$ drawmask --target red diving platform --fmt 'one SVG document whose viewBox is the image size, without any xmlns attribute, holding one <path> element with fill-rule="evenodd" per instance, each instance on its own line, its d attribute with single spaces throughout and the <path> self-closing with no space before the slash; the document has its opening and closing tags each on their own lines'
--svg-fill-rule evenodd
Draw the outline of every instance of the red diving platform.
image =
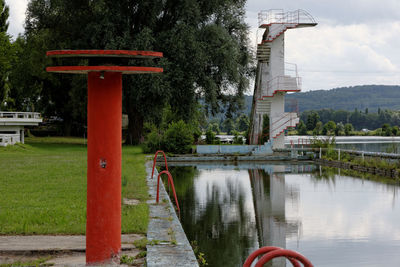
<svg viewBox="0 0 400 267">
<path fill-rule="evenodd" d="M 86 236 L 86 261 L 87 265 L 106 264 L 119 257 L 118 255 L 121 249 L 121 158 L 122 150 L 121 146 L 122 134 L 122 74 L 131 74 L 158 73 L 164 72 L 162 68 L 141 66 L 119 66 L 131 59 L 151 59 L 164 57 L 162 53 L 150 51 L 106 50 L 58 50 L 46 52 L 48 57 L 61 58 L 65 61 L 69 58 L 86 58 L 89 62 L 95 64 L 88 66 L 59 66 L 47 67 L 47 72 L 78 74 L 88 74 L 88 113 L 87 118 L 88 122 L 88 148 L 87 171 L 87 213 Z"/>
</svg>

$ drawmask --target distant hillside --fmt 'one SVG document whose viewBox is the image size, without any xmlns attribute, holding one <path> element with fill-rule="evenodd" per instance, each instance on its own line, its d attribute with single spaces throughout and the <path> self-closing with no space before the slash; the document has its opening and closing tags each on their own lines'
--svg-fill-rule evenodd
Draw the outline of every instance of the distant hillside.
<svg viewBox="0 0 400 267">
<path fill-rule="evenodd" d="M 356 108 L 360 110 L 365 110 L 366 107 L 371 112 L 375 112 L 379 109 L 400 110 L 400 86 L 368 85 L 362 85 L 364 86 L 345 87 L 328 90 L 321 90 L 288 94 L 285 99 L 297 99 L 298 103 L 299 111 L 302 112 L 306 110 L 318 110 L 326 108 L 330 108 L 336 110 L 353 110 Z"/>
<path fill-rule="evenodd" d="M 337 110 L 345 110 L 352 111 L 356 108 L 363 111 L 367 108 L 369 112 L 377 112 L 378 108 L 394 110 L 400 110 L 400 86 L 370 85 L 362 85 L 364 86 L 345 87 L 328 90 L 321 90 L 288 94 L 286 96 L 287 111 L 292 111 L 290 106 L 290 99 L 297 99 L 299 111 L 302 112 L 308 110 L 318 110 L 326 108 Z M 244 109 L 237 113 L 243 113 L 250 116 L 253 95 L 245 95 Z M 224 114 L 218 114 L 215 117 L 224 119 Z"/>
</svg>

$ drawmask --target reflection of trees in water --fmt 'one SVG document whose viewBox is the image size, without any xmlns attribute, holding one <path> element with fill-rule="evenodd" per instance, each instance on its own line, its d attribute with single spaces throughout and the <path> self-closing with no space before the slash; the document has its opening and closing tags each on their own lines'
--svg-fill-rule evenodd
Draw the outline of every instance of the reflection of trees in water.
<svg viewBox="0 0 400 267">
<path fill-rule="evenodd" d="M 206 198 L 201 204 L 201 208 L 197 202 L 199 200 L 194 187 L 194 182 L 198 175 L 190 177 L 188 171 L 181 172 L 181 168 L 174 168 L 174 179 L 179 183 L 177 192 L 179 200 L 182 204 L 181 218 L 183 227 L 187 235 L 189 240 L 198 242 L 201 252 L 205 253 L 205 257 L 210 266 L 241 266 L 249 254 L 248 248 L 252 248 L 256 242 L 256 230 L 254 226 L 254 220 L 251 213 L 245 207 L 246 195 L 239 179 L 231 179 L 227 178 L 223 188 L 217 184 L 212 184 L 206 193 Z"/>
<path fill-rule="evenodd" d="M 399 181 L 394 179 L 389 178 L 385 178 L 367 173 L 360 172 L 352 170 L 325 166 L 318 166 L 318 168 L 312 173 L 310 177 L 313 182 L 318 183 L 326 183 L 335 187 L 336 183 L 336 177 L 346 176 L 350 178 L 359 179 L 365 181 L 369 181 L 383 188 L 388 192 L 393 193 L 393 206 L 398 195 L 399 188 Z"/>
</svg>

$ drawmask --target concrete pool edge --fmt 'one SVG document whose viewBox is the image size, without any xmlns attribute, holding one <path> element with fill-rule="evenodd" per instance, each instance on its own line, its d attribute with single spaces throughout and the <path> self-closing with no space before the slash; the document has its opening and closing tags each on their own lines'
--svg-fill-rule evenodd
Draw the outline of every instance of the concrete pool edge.
<svg viewBox="0 0 400 267">
<path fill-rule="evenodd" d="M 212 161 L 210 162 L 219 161 L 229 161 L 233 162 L 240 161 L 301 161 L 306 161 L 311 159 L 308 155 L 302 156 L 298 156 L 297 158 L 293 158 L 289 155 L 290 156 L 282 155 L 255 156 L 231 155 L 214 155 L 210 156 L 204 155 L 201 156 L 194 155 L 190 156 L 167 156 L 167 161 L 172 163 L 173 162 L 203 162 Z M 158 157 L 156 161 L 163 161 L 163 157 Z"/>
<path fill-rule="evenodd" d="M 157 184 L 157 179 L 158 173 L 156 169 L 153 180 L 151 176 L 152 166 L 152 161 L 146 161 L 146 178 L 148 189 L 150 199 L 147 202 L 149 206 L 149 222 L 147 234 L 148 243 L 146 247 L 147 251 L 146 261 L 148 267 L 155 266 L 198 266 L 198 263 L 193 251 L 180 222 L 175 212 L 175 210 L 162 182 L 160 185 L 160 202 L 156 204 Z"/>
</svg>

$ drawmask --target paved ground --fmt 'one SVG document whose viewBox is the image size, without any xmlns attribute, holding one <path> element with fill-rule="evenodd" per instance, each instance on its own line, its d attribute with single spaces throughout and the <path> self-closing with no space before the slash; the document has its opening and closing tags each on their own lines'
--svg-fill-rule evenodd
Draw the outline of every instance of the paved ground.
<svg viewBox="0 0 400 267">
<path fill-rule="evenodd" d="M 22 262 L 29 262 L 41 259 L 47 259 L 45 262 L 54 266 L 85 266 L 85 236 L 47 236 L 39 235 L 37 236 L 0 236 L 0 264 Z M 121 255 L 127 255 L 134 258 L 140 251 L 133 244 L 134 241 L 146 237 L 142 235 L 130 234 L 121 236 L 122 250 Z M 138 266 L 144 263 L 144 259 L 137 261 Z"/>
</svg>

